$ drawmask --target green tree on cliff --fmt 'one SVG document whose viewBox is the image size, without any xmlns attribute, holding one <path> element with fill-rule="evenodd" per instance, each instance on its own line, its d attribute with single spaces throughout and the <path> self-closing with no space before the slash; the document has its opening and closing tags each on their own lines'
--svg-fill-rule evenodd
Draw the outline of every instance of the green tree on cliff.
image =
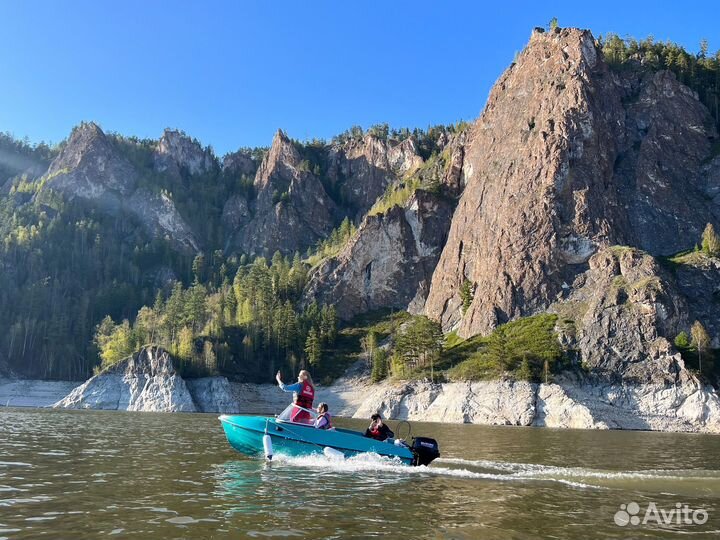
<svg viewBox="0 0 720 540">
<path fill-rule="evenodd" d="M 701 244 L 703 252 L 710 256 L 715 257 L 720 256 L 720 238 L 715 231 L 714 226 L 709 222 L 703 232 Z"/>
<path fill-rule="evenodd" d="M 469 308 L 472 303 L 473 299 L 473 288 L 471 282 L 465 278 L 460 288 L 460 294 L 462 302 L 462 311 L 464 315 Z"/>
<path fill-rule="evenodd" d="M 134 341 L 132 331 L 128 319 L 116 326 L 108 315 L 97 327 L 95 341 L 100 351 L 100 355 L 102 360 L 101 369 L 105 369 L 113 365 L 134 352 L 136 345 Z"/>
<path fill-rule="evenodd" d="M 706 329 L 699 321 L 695 321 L 691 327 L 692 345 L 697 349 L 698 357 L 699 370 L 702 374 L 702 359 L 703 355 L 707 354 L 710 348 L 711 340 L 709 335 Z"/>
</svg>

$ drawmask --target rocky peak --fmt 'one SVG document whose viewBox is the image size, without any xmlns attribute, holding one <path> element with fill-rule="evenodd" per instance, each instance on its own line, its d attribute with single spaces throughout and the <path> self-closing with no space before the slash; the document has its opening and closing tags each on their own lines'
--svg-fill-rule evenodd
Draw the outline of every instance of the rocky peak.
<svg viewBox="0 0 720 540">
<path fill-rule="evenodd" d="M 47 185 L 71 198 L 77 197 L 96 201 L 102 205 L 117 208 L 120 202 L 116 195 L 127 196 L 134 190 L 137 182 L 137 174 L 132 165 L 118 153 L 112 143 L 94 122 L 80 124 L 74 129 L 66 145 L 50 166 L 46 175 Z"/>
<path fill-rule="evenodd" d="M 168 171 L 172 174 L 178 174 L 185 169 L 190 175 L 198 175 L 212 171 L 216 164 L 216 160 L 212 153 L 209 149 L 203 148 L 197 140 L 191 138 L 181 131 L 167 128 L 164 132 L 158 144 L 155 162 L 156 169 L 162 172 Z"/>
<path fill-rule="evenodd" d="M 297 168 L 302 160 L 297 149 L 293 143 L 281 129 L 278 129 L 274 136 L 269 152 L 265 157 L 259 167 L 254 182 L 256 189 L 261 190 L 267 189 L 268 185 L 273 181 L 282 185 L 275 187 L 281 187 L 286 190 L 292 178 L 296 177 L 298 172 Z"/>
<path fill-rule="evenodd" d="M 93 122 L 84 122 L 74 128 L 66 144 L 61 152 L 51 165 L 48 172 L 50 176 L 63 169 L 72 168 L 76 168 L 82 159 L 87 159 L 92 155 L 101 158 L 105 158 L 113 152 L 110 143 L 101 128 Z"/>
<path fill-rule="evenodd" d="M 326 192 L 320 180 L 310 169 L 293 142 L 282 130 L 278 130 L 269 151 L 258 168 L 254 183 L 257 194 L 253 207 L 253 217 L 233 236 L 232 245 L 246 253 L 271 254 L 277 250 L 286 253 L 304 250 L 329 234 L 338 221 L 338 211 L 335 204 Z M 241 223 L 248 214 L 237 200 L 233 208 L 228 208 L 228 217 L 232 218 L 231 214 L 237 214 L 241 218 L 236 222 Z"/>
<path fill-rule="evenodd" d="M 43 201 L 49 189 L 58 192 L 70 199 L 81 199 L 113 215 L 125 212 L 135 215 L 153 237 L 168 237 L 173 245 L 181 251 L 196 252 L 199 246 L 190 228 L 180 215 L 171 199 L 165 195 L 159 195 L 137 187 L 140 173 L 117 149 L 113 143 L 95 123 L 83 123 L 74 130 L 67 144 L 51 165 L 46 175 L 44 187 L 37 194 L 38 200 Z"/>
<path fill-rule="evenodd" d="M 495 84 L 481 117 L 476 121 L 463 160 L 467 183 L 452 222 L 448 240 L 435 273 L 426 307 L 426 314 L 441 321 L 446 329 L 458 328 L 461 336 L 483 333 L 508 320 L 547 308 L 566 283 L 587 268 L 587 260 L 604 245 L 627 244 L 656 253 L 670 253 L 693 244 L 712 213 L 700 189 L 699 168 L 709 150 L 708 139 L 712 135 L 705 108 L 666 73 L 638 79 L 633 95 L 628 95 L 628 86 L 609 69 L 588 30 L 564 29 L 546 33 L 534 32 L 527 47 Z M 479 292 L 464 315 L 459 291 L 463 281 L 471 282 Z"/>
</svg>

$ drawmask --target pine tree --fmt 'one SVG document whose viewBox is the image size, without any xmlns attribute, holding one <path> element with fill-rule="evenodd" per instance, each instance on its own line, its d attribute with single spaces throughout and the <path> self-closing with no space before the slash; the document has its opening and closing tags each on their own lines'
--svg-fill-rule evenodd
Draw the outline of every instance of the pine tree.
<svg viewBox="0 0 720 540">
<path fill-rule="evenodd" d="M 309 330 L 305 345 L 305 352 L 311 366 L 316 367 L 319 365 L 322 357 L 321 342 L 317 331 L 314 327 Z"/>
<path fill-rule="evenodd" d="M 529 362 L 527 358 L 523 358 L 519 368 L 516 371 L 516 379 L 524 381 L 530 381 L 534 378 L 532 370 Z"/>
<path fill-rule="evenodd" d="M 387 359 L 385 351 L 383 349 L 379 349 L 375 351 L 372 360 L 371 380 L 374 382 L 379 382 L 387 377 Z"/>
<path fill-rule="evenodd" d="M 176 282 L 173 287 L 172 293 L 165 304 L 164 324 L 163 325 L 166 332 L 167 338 L 170 342 L 175 341 L 178 332 L 180 328 L 184 323 L 185 299 L 184 291 L 181 282 Z"/>
<path fill-rule="evenodd" d="M 204 285 L 196 282 L 186 293 L 184 320 L 191 325 L 191 329 L 195 332 L 199 332 L 206 321 L 207 315 L 207 292 Z"/>
<path fill-rule="evenodd" d="M 426 366 L 429 362 L 431 370 L 431 379 L 434 379 L 434 361 L 442 349 L 443 341 L 443 336 L 440 324 L 423 316 L 413 318 L 396 337 L 396 348 L 399 355 L 405 359 L 406 363 L 416 366 Z"/>
<path fill-rule="evenodd" d="M 205 259 L 203 254 L 199 253 L 194 259 L 192 265 L 192 270 L 195 282 L 203 282 L 204 278 L 205 270 Z"/>
<path fill-rule="evenodd" d="M 323 342 L 330 346 L 334 345 L 337 333 L 337 315 L 334 306 L 323 305 L 320 316 L 320 337 Z"/>
</svg>

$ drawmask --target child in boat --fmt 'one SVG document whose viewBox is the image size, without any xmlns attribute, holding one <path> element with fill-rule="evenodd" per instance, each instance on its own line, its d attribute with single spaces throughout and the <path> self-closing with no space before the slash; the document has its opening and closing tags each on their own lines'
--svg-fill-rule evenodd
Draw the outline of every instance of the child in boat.
<svg viewBox="0 0 720 540">
<path fill-rule="evenodd" d="M 332 429 L 331 417 L 328 411 L 328 405 L 324 402 L 319 404 L 316 410 L 319 416 L 316 418 L 314 426 L 318 429 L 323 429 L 325 430 Z"/>
<path fill-rule="evenodd" d="M 281 390 L 285 392 L 293 392 L 293 403 L 296 405 L 291 412 L 291 421 L 300 423 L 313 424 L 311 414 L 307 411 L 302 409 L 312 409 L 315 392 L 312 378 L 307 370 L 300 370 L 298 377 L 298 382 L 290 385 L 285 385 L 282 380 L 280 371 L 277 372 L 276 379 Z"/>
<path fill-rule="evenodd" d="M 394 434 L 387 425 L 384 424 L 380 414 L 376 413 L 371 416 L 371 423 L 364 435 L 367 437 L 380 441 L 384 441 L 395 436 Z"/>
</svg>

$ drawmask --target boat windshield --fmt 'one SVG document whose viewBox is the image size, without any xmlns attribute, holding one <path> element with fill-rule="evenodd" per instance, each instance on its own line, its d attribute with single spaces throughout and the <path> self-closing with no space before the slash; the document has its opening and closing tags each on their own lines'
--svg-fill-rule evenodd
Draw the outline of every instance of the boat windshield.
<svg viewBox="0 0 720 540">
<path fill-rule="evenodd" d="M 310 409 L 307 409 L 291 403 L 281 414 L 277 416 L 277 419 L 284 422 L 289 422 L 307 425 L 314 425 L 315 421 L 318 416 L 316 412 Z"/>
</svg>

